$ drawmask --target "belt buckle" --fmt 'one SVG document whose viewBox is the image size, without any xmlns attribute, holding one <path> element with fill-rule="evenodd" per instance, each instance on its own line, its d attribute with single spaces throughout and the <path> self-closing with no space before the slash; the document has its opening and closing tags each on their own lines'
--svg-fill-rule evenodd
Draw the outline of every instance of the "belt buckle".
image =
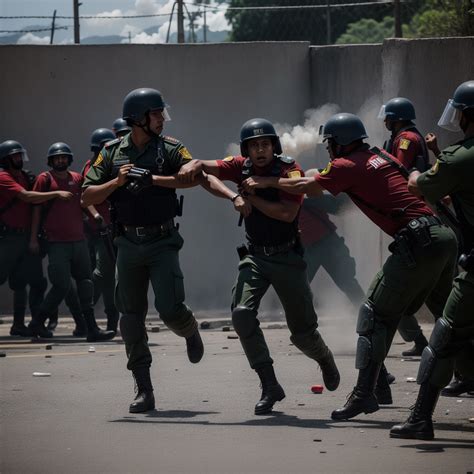
<svg viewBox="0 0 474 474">
<path fill-rule="evenodd" d="M 145 237 L 146 235 L 146 233 L 141 233 L 140 229 L 141 230 L 142 230 L 146 228 L 142 226 L 140 227 L 136 227 L 135 230 L 137 236 L 140 237 Z"/>
</svg>

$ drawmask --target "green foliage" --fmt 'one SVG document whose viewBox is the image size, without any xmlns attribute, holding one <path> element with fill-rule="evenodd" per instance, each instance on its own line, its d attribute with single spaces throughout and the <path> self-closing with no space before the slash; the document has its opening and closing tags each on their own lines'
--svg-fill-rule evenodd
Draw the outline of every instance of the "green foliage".
<svg viewBox="0 0 474 474">
<path fill-rule="evenodd" d="M 381 43 L 385 38 L 393 36 L 394 28 L 394 22 L 393 18 L 388 16 L 379 22 L 370 18 L 365 18 L 356 22 L 349 24 L 346 32 L 339 37 L 336 42 L 338 44 L 373 43 Z"/>
</svg>

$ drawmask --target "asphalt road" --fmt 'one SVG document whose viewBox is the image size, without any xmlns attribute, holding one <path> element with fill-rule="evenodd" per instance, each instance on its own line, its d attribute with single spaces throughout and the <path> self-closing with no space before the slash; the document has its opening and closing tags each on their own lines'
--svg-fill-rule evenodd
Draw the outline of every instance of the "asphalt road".
<svg viewBox="0 0 474 474">
<path fill-rule="evenodd" d="M 286 398 L 276 405 L 273 415 L 256 417 L 252 410 L 261 393 L 256 374 L 250 369 L 234 332 L 217 327 L 202 331 L 206 352 L 202 362 L 195 366 L 188 362 L 183 341 L 168 331 L 149 332 L 155 364 L 151 367 L 158 409 L 146 414 L 128 414 L 128 406 L 133 397 L 133 380 L 125 368 L 126 358 L 121 340 L 93 345 L 70 337 L 71 324 L 67 321 L 61 323 L 54 340 L 34 342 L 6 337 L 10 324 L 0 325 L 0 351 L 7 356 L 0 359 L 1 442 L 0 471 L 4 473 L 260 473 L 465 473 L 474 471 L 474 424 L 468 421 L 474 414 L 474 397 L 440 398 L 435 414 L 436 438 L 433 442 L 389 439 L 390 426 L 407 418 L 408 407 L 414 403 L 418 386 L 405 380 L 416 375 L 419 359 L 403 360 L 399 354 L 409 346 L 396 338 L 386 367 L 398 378 L 392 387 L 395 404 L 347 422 L 332 422 L 330 411 L 343 405 L 355 382 L 354 353 L 356 340 L 352 325 L 325 324 L 321 330 L 334 350 L 342 377 L 341 387 L 335 392 L 311 393 L 310 386 L 323 381 L 315 363 L 299 353 L 290 343 L 288 330 L 276 324 L 273 329 L 264 329 L 275 363 L 276 373 L 286 392 Z M 50 373 L 48 377 L 33 377 L 34 372 Z"/>
</svg>

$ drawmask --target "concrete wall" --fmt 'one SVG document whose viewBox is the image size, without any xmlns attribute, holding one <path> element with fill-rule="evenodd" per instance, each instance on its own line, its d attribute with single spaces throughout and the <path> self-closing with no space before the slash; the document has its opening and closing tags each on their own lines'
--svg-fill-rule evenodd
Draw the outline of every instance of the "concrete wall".
<svg viewBox="0 0 474 474">
<path fill-rule="evenodd" d="M 329 103 L 337 104 L 341 110 L 360 114 L 365 123 L 372 143 L 381 144 L 387 133 L 376 116 L 382 102 L 396 95 L 408 96 L 417 108 L 419 128 L 423 131 L 433 130 L 446 101 L 460 82 L 474 77 L 473 55 L 474 37 L 426 40 L 388 40 L 382 45 L 369 45 L 309 47 L 309 43 L 265 43 L 186 45 L 24 46 L 0 46 L 0 64 L 9 66 L 0 69 L 0 140 L 15 138 L 29 149 L 32 169 L 39 171 L 45 168 L 45 153 L 52 142 L 61 140 L 69 143 L 75 152 L 74 168 L 78 170 L 89 156 L 88 145 L 90 134 L 95 128 L 109 126 L 120 115 L 123 97 L 131 89 L 143 86 L 160 88 L 171 107 L 172 121 L 166 124 L 165 132 L 182 140 L 196 158 L 212 159 L 224 156 L 228 145 L 237 141 L 241 124 L 250 117 L 262 116 L 279 123 L 302 124 L 305 110 Z M 236 227 L 237 216 L 229 203 L 208 196 L 202 189 L 185 191 L 185 217 L 180 221 L 185 243 L 181 256 L 189 304 L 198 309 L 220 308 L 227 311 L 237 264 L 235 246 L 243 240 L 243 229 Z M 384 257 L 386 239 L 360 214 L 350 211 L 336 221 L 358 263 L 358 276 L 364 288 Z M 304 168 L 327 161 L 324 147 L 319 147 L 313 155 L 303 159 Z M 9 299 L 4 287 L 0 291 L 0 310 L 4 309 Z M 445 135 L 437 128 L 442 145 L 455 140 L 455 136 Z M 317 281 L 312 287 L 318 291 L 320 287 Z M 273 298 L 270 294 L 268 306 L 272 306 Z"/>
</svg>

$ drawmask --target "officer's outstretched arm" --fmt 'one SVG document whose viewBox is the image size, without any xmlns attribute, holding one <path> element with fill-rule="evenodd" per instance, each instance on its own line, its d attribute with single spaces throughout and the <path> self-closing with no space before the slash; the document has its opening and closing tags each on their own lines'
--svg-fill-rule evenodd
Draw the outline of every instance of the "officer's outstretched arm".
<svg viewBox="0 0 474 474">
<path fill-rule="evenodd" d="M 264 199 L 255 195 L 250 195 L 246 197 L 250 203 L 264 214 L 272 218 L 286 222 L 293 222 L 297 215 L 301 204 L 297 202 L 281 200 L 277 202 Z"/>
</svg>

